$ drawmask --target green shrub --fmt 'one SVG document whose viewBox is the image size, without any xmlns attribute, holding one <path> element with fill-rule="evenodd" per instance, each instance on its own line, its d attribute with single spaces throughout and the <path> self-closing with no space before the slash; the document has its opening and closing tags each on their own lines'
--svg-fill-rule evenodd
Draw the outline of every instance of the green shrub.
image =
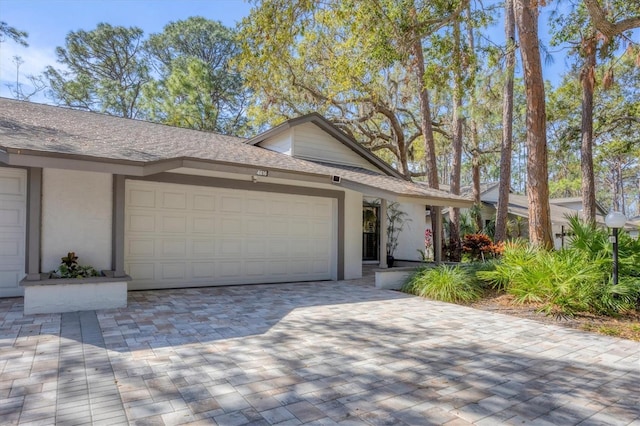
<svg viewBox="0 0 640 426">
<path fill-rule="evenodd" d="M 609 254 L 585 249 L 570 249 L 558 251 L 549 251 L 537 248 L 528 244 L 518 243 L 506 245 L 501 261 L 496 263 L 495 269 L 488 271 L 481 271 L 476 274 L 479 279 L 489 282 L 495 287 L 513 294 L 517 303 L 537 302 L 542 304 L 541 310 L 547 313 L 554 313 L 560 315 L 573 315 L 578 312 L 592 312 L 614 314 L 633 308 L 640 294 L 640 282 L 631 278 L 626 278 L 617 286 L 613 286 L 610 279 L 610 263 Z"/>
<path fill-rule="evenodd" d="M 467 269 L 461 266 L 457 266 L 439 265 L 438 267 L 422 269 L 413 274 L 402 288 L 403 292 L 446 302 L 461 303 L 468 303 L 477 300 L 483 294 L 477 283 L 474 276 Z"/>
<path fill-rule="evenodd" d="M 592 258 L 596 258 L 600 257 L 604 254 L 608 269 L 611 270 L 612 254 L 612 245 L 609 239 L 609 231 L 605 228 L 597 226 L 593 224 L 582 222 L 576 214 L 568 218 L 572 235 L 569 240 L 569 248 L 579 250 L 586 253 Z M 619 230 L 618 234 L 619 276 L 640 277 L 640 239 L 633 239 L 625 230 Z"/>
</svg>

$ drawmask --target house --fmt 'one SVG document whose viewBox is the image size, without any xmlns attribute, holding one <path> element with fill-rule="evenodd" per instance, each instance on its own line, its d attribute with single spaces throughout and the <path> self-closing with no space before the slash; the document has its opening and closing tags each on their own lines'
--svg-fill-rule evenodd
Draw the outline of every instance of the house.
<svg viewBox="0 0 640 426">
<path fill-rule="evenodd" d="M 550 214 L 555 248 L 559 249 L 565 246 L 570 235 L 568 218 L 579 214 L 582 209 L 582 199 L 578 197 L 560 198 L 550 199 Z M 526 195 L 511 194 L 509 195 L 508 216 L 508 232 L 511 237 L 517 237 L 528 238 L 528 199 Z M 482 223 L 487 227 L 493 226 L 496 215 L 499 196 L 499 183 L 489 183 L 481 185 L 480 196 L 482 204 L 481 211 Z M 608 212 L 598 203 L 596 209 L 596 223 L 606 227 L 604 219 Z M 626 228 L 632 235 L 637 235 L 637 227 L 630 219 Z M 464 195 L 470 195 L 471 188 L 466 187 L 460 192 Z M 449 190 L 448 186 L 441 184 L 441 190 Z M 430 223 L 429 216 L 426 224 Z"/>
<path fill-rule="evenodd" d="M 126 278 L 130 290 L 260 283 L 350 279 L 362 276 L 364 234 L 368 243 L 366 257 L 385 266 L 384 245 L 386 234 L 368 235 L 384 228 L 386 204 L 396 201 L 413 220 L 402 233 L 396 258 L 419 259 L 418 249 L 423 248 L 423 217 L 426 205 L 470 207 L 470 199 L 414 184 L 316 113 L 290 120 L 249 140 L 239 138 L 58 107 L 0 98 L 0 297 L 22 296 L 23 288 L 43 281 L 59 266 L 61 257 L 74 250 L 82 263 L 104 271 L 109 278 Z M 363 213 L 376 199 L 378 226 L 363 230 Z"/>
</svg>

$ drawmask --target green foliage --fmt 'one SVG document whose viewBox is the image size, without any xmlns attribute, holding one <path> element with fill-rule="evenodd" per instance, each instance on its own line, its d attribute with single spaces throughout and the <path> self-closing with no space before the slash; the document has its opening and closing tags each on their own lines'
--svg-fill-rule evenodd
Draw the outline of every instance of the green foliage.
<svg viewBox="0 0 640 426">
<path fill-rule="evenodd" d="M 583 252 L 590 258 L 597 259 L 604 256 L 606 267 L 611 271 L 612 245 L 609 239 L 609 234 L 606 228 L 598 227 L 594 224 L 585 223 L 581 221 L 577 215 L 568 218 L 570 225 L 570 232 L 573 236 L 569 238 L 569 247 L 576 250 Z M 635 277 L 640 278 L 640 240 L 631 238 L 627 232 L 619 229 L 618 236 L 619 274 L 622 276 Z"/>
<path fill-rule="evenodd" d="M 58 270 L 52 273 L 55 278 L 82 278 L 99 276 L 100 275 L 92 266 L 83 266 L 78 264 L 78 256 L 73 252 L 69 252 L 66 256 L 61 258 L 61 263 Z"/>
<path fill-rule="evenodd" d="M 4 42 L 7 37 L 20 45 L 26 47 L 29 45 L 26 41 L 28 33 L 11 26 L 5 21 L 0 21 L 0 43 Z"/>
<path fill-rule="evenodd" d="M 218 22 L 199 17 L 192 17 L 185 20 L 169 23 L 161 33 L 151 35 L 144 45 L 153 66 L 160 76 L 145 88 L 145 105 L 152 119 L 174 126 L 213 131 L 225 134 L 241 135 L 247 131 L 245 113 L 248 94 L 243 85 L 243 80 L 233 63 L 240 50 L 235 31 Z"/>
<path fill-rule="evenodd" d="M 602 252 L 598 254 L 586 250 L 572 249 L 557 251 L 550 251 L 538 248 L 523 242 L 507 244 L 501 261 L 497 262 L 494 270 L 481 271 L 476 274 L 478 278 L 514 295 L 516 303 L 539 303 L 543 312 L 559 315 L 573 315 L 579 312 L 593 312 L 607 314 L 615 314 L 634 308 L 640 296 L 640 280 L 625 279 L 617 287 L 610 281 L 609 256 Z"/>
<path fill-rule="evenodd" d="M 140 110 L 140 102 L 142 87 L 150 80 L 148 62 L 144 56 L 142 47 L 143 31 L 135 26 L 129 28 L 101 23 L 94 30 L 90 31 L 81 30 L 69 33 L 66 38 L 64 47 L 55 48 L 58 62 L 65 66 L 67 70 L 59 70 L 49 65 L 45 73 L 51 88 L 51 94 L 58 103 L 76 108 L 105 112 L 114 115 L 130 118 L 143 118 L 144 114 Z"/>
<path fill-rule="evenodd" d="M 399 236 L 407 222 L 411 221 L 406 212 L 400 210 L 398 202 L 393 202 L 388 205 L 387 210 L 387 243 L 386 248 L 388 256 L 393 256 L 399 242 Z"/>
<path fill-rule="evenodd" d="M 446 302 L 459 303 L 468 303 L 479 299 L 482 294 L 482 290 L 478 285 L 473 276 L 466 268 L 459 266 L 440 265 L 434 268 L 428 268 L 419 270 L 411 276 L 407 282 L 402 288 L 403 292 Z"/>
</svg>

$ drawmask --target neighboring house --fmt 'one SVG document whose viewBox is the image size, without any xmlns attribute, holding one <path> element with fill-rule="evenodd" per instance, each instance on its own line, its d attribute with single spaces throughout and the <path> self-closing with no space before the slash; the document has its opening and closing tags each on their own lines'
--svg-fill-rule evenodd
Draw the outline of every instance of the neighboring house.
<svg viewBox="0 0 640 426">
<path fill-rule="evenodd" d="M 550 212 L 555 249 L 564 247 L 570 234 L 568 217 L 579 215 L 582 208 L 582 201 L 580 197 L 550 199 Z M 508 218 L 508 229 L 510 237 L 517 237 L 528 238 L 528 200 L 526 195 L 511 194 L 509 195 Z M 482 222 L 485 226 L 491 226 L 495 220 L 499 195 L 499 183 L 488 183 L 481 186 L 480 196 L 482 204 L 481 212 Z M 596 222 L 602 226 L 606 226 L 604 218 L 608 212 L 598 203 L 596 209 Z M 629 220 L 626 228 L 632 236 L 637 235 L 637 226 L 633 220 Z M 470 195 L 471 188 L 466 187 L 460 192 L 466 196 Z M 441 185 L 442 190 L 448 190 L 449 186 Z M 427 215 L 427 227 L 430 223 L 430 219 Z M 445 220 L 449 218 L 447 213 Z"/>
<path fill-rule="evenodd" d="M 0 297 L 21 296 L 20 280 L 39 281 L 42 274 L 58 268 L 61 257 L 74 250 L 82 263 L 103 270 L 116 277 L 130 276 L 129 290 L 257 283 L 350 279 L 361 277 L 363 257 L 385 265 L 384 235 L 370 235 L 384 228 L 384 209 L 388 202 L 397 201 L 412 219 L 401 236 L 396 258 L 417 259 L 424 242 L 423 218 L 426 205 L 469 207 L 470 199 L 435 190 L 411 182 L 316 113 L 293 119 L 250 140 L 82 111 L 0 98 Z M 376 227 L 364 226 L 363 218 L 374 200 L 378 200 Z"/>
</svg>

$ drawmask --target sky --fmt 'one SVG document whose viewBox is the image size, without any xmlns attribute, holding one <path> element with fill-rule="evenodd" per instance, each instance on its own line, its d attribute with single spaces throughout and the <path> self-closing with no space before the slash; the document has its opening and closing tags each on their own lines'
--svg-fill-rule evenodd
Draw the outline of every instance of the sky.
<svg viewBox="0 0 640 426">
<path fill-rule="evenodd" d="M 28 83 L 24 76 L 41 74 L 47 65 L 57 66 L 55 52 L 56 46 L 64 46 L 65 37 L 70 31 L 94 29 L 98 23 L 104 22 L 114 25 L 141 27 L 145 35 L 160 32 L 168 22 L 185 19 L 192 16 L 202 16 L 209 19 L 221 21 L 225 26 L 234 27 L 243 17 L 247 17 L 252 6 L 244 0 L 0 0 L 0 21 L 6 22 L 11 26 L 29 33 L 28 41 L 29 47 L 21 47 L 9 39 L 0 44 L 0 96 L 13 97 L 7 85 L 16 82 L 16 65 L 13 60 L 14 56 L 20 56 L 24 62 L 20 67 L 21 83 Z M 557 49 L 552 52 L 553 62 L 544 64 L 544 77 L 555 85 L 559 84 L 559 77 L 567 70 L 566 50 Z M 503 44 L 503 24 L 500 22 L 488 33 L 492 43 Z M 540 36 L 543 41 L 548 40 L 546 29 L 547 18 L 552 9 L 548 6 L 542 10 L 540 21 Z M 41 96 L 31 99 L 37 102 L 48 102 Z M 488 0 L 488 3 L 501 2 L 503 0 Z"/>
<path fill-rule="evenodd" d="M 16 66 L 13 60 L 14 55 L 20 56 L 24 62 L 20 68 L 20 75 L 39 75 L 47 65 L 56 65 L 55 47 L 64 45 L 66 35 L 71 31 L 94 29 L 98 23 L 105 22 L 115 26 L 137 26 L 144 30 L 145 35 L 161 32 L 165 25 L 172 21 L 182 20 L 192 16 L 202 16 L 209 19 L 221 21 L 224 25 L 232 27 L 250 12 L 251 5 L 243 0 L 0 0 L 0 20 L 15 28 L 28 32 L 29 47 L 21 47 L 9 39 L 0 44 L 0 96 L 12 97 L 7 84 L 16 83 Z M 45 99 L 34 99 L 38 102 L 45 102 Z M 28 82 L 21 76 L 21 83 Z"/>
</svg>

